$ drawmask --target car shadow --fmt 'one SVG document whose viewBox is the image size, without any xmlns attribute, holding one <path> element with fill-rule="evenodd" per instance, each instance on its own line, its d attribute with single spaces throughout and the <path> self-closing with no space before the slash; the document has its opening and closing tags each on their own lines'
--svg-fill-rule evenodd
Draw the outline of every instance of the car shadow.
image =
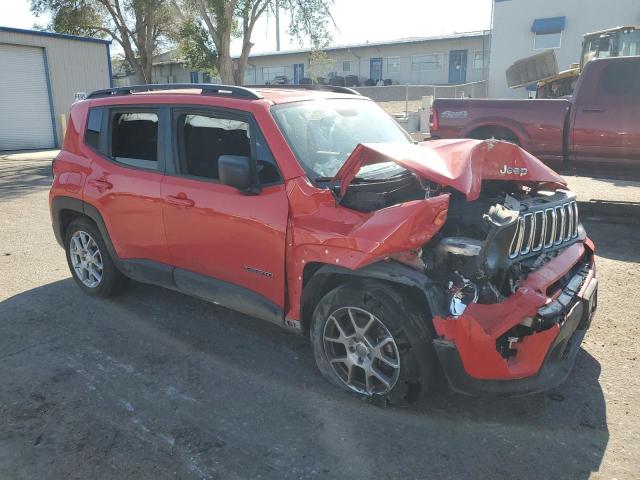
<svg viewBox="0 0 640 480">
<path fill-rule="evenodd" d="M 609 439 L 604 396 L 599 383 L 600 365 L 587 351 L 581 351 L 569 380 L 551 392 L 523 398 L 475 398 L 452 394 L 442 387 L 426 400 L 404 407 L 384 408 L 361 401 L 328 384 L 316 371 L 309 342 L 278 327 L 172 291 L 135 283 L 117 299 L 107 300 L 85 296 L 69 278 L 26 291 L 0 302 L 0 404 L 0 426 L 4 450 L 13 453 L 5 471 L 29 471 L 34 477 L 75 475 L 108 478 L 118 466 L 114 478 L 136 465 L 139 478 L 161 478 L 151 473 L 164 468 L 182 478 L 319 478 L 586 478 L 599 469 Z M 92 456 L 77 458 L 79 439 Z M 31 441 L 40 442 L 36 451 Z"/>
<path fill-rule="evenodd" d="M 582 220 L 589 237 L 593 240 L 596 247 L 596 256 L 599 257 L 631 263 L 640 263 L 640 226 L 615 223 L 609 223 L 605 218 L 601 221 Z"/>
<path fill-rule="evenodd" d="M 0 156 L 0 200 L 7 200 L 19 197 L 33 193 L 34 191 L 50 187 L 52 181 L 51 172 L 51 159 L 33 161 L 31 160 L 15 159 L 11 156 Z"/>
</svg>

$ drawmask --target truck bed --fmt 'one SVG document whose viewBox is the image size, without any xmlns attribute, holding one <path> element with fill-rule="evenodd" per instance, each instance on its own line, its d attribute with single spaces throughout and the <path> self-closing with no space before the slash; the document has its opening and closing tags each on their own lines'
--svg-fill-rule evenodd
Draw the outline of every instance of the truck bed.
<svg viewBox="0 0 640 480">
<path fill-rule="evenodd" d="M 535 100 L 479 99 L 435 99 L 433 106 L 433 126 L 430 132 L 434 138 L 497 138 L 512 141 L 548 163 L 555 165 L 562 162 L 564 157 L 565 128 L 571 104 L 569 100 L 563 99 Z"/>
</svg>

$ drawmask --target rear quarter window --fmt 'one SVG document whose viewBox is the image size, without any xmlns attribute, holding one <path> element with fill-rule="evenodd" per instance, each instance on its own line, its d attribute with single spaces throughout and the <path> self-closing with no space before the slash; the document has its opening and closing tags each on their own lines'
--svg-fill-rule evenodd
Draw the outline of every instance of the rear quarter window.
<svg viewBox="0 0 640 480">
<path fill-rule="evenodd" d="M 102 131 L 102 126 L 103 108 L 94 108 L 89 110 L 86 129 L 84 138 L 85 144 L 97 151 L 99 151 L 101 131 Z"/>
</svg>

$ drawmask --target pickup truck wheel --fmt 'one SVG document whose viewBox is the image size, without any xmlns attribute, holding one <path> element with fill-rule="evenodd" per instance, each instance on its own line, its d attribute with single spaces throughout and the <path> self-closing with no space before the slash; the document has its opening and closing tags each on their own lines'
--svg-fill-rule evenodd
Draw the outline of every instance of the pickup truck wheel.
<svg viewBox="0 0 640 480">
<path fill-rule="evenodd" d="M 389 404 L 395 404 L 414 400 L 431 387 L 435 358 L 425 317 L 408 298 L 404 298 L 401 293 L 383 283 L 368 280 L 352 282 L 336 288 L 323 297 L 314 311 L 310 333 L 317 365 L 321 373 L 331 382 L 344 390 Z"/>
<path fill-rule="evenodd" d="M 72 276 L 81 289 L 90 294 L 105 297 L 111 296 L 122 291 L 126 284 L 127 279 L 117 268 L 111 258 L 99 232 L 91 221 L 81 218 L 72 222 L 68 227 L 65 238 L 65 247 L 67 260 Z"/>
</svg>

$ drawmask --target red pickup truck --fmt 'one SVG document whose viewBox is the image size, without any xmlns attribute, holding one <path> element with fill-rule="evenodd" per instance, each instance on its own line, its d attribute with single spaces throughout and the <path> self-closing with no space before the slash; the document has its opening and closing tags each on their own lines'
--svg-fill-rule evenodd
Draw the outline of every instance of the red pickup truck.
<svg viewBox="0 0 640 480">
<path fill-rule="evenodd" d="M 434 101 L 431 117 L 431 132 L 433 138 L 469 138 L 484 139 L 493 138 L 507 140 L 517 144 L 555 168 L 582 167 L 640 166 L 640 57 L 620 57 L 594 60 L 585 65 L 572 98 L 547 100 L 438 99 Z"/>
</svg>

